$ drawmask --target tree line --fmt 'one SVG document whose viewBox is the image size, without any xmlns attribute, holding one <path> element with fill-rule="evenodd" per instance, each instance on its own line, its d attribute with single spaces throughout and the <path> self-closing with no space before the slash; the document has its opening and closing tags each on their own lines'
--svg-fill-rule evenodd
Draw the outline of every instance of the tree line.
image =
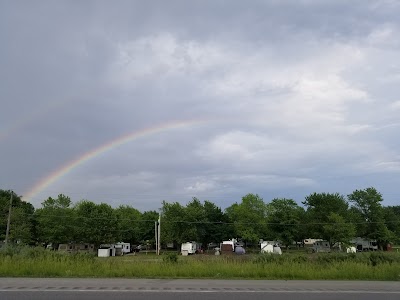
<svg viewBox="0 0 400 300">
<path fill-rule="evenodd" d="M 294 242 L 309 238 L 321 238 L 328 241 L 333 245 L 338 242 L 346 243 L 355 237 L 374 239 L 382 246 L 388 243 L 400 244 L 400 206 L 382 206 L 383 197 L 375 188 L 371 187 L 363 190 L 356 190 L 346 197 L 338 193 L 313 193 L 305 197 L 300 206 L 294 199 L 276 198 L 266 203 L 258 194 L 247 194 L 242 199 L 223 210 L 211 201 L 194 198 L 185 205 L 178 202 L 162 202 L 161 212 L 152 210 L 141 212 L 128 204 L 114 208 L 105 203 L 98 204 L 88 200 L 82 200 L 74 204 L 69 197 L 61 194 L 56 198 L 50 197 L 43 201 L 40 208 L 35 209 L 32 204 L 23 201 L 21 196 L 13 195 L 9 241 L 35 245 L 67 243 L 92 243 L 97 246 L 103 243 L 111 243 L 122 241 L 133 244 L 154 243 L 155 237 L 155 222 L 161 219 L 161 243 L 180 243 L 194 240 L 200 242 L 205 246 L 209 243 L 218 242 L 235 237 L 249 243 L 257 244 L 260 239 L 269 240 L 279 240 L 287 247 Z M 5 239 L 11 192 L 7 190 L 0 190 L 0 241 Z"/>
</svg>

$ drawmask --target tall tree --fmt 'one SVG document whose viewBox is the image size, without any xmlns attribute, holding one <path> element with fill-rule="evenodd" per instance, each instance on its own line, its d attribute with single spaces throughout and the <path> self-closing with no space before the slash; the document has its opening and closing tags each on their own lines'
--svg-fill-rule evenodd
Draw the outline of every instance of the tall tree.
<svg viewBox="0 0 400 300">
<path fill-rule="evenodd" d="M 218 207 L 213 203 L 206 200 L 203 206 L 206 217 L 207 223 L 203 224 L 205 231 L 205 235 L 201 241 L 205 247 L 209 242 L 214 242 L 218 243 L 222 241 L 234 237 L 234 227 L 230 222 L 228 216 L 222 211 L 220 207 Z"/>
<path fill-rule="evenodd" d="M 38 241 L 45 244 L 54 243 L 52 244 L 66 243 L 70 242 L 74 236 L 74 213 L 71 207 L 71 199 L 67 196 L 61 194 L 56 198 L 50 197 L 46 200 L 42 202 L 42 207 L 36 210 L 35 213 L 36 229 L 38 237 Z"/>
<path fill-rule="evenodd" d="M 313 193 L 306 197 L 304 202 L 301 202 L 307 207 L 306 216 L 306 221 L 309 225 L 307 227 L 307 231 L 312 238 L 320 238 L 329 239 L 329 236 L 325 233 L 324 229 L 323 224 L 326 223 L 332 212 L 340 216 L 345 220 L 348 221 L 349 217 L 349 207 L 348 203 L 345 198 L 341 195 L 337 193 L 332 194 L 330 193 Z"/>
<path fill-rule="evenodd" d="M 0 190 L 0 239 L 2 242 L 5 238 L 10 205 L 11 193 L 12 195 L 12 201 L 10 225 L 9 236 L 9 241 L 27 243 L 32 243 L 34 238 L 33 233 L 34 229 L 33 224 L 33 217 L 34 209 L 33 205 L 27 202 L 23 201 L 21 197 L 12 191 Z"/>
<path fill-rule="evenodd" d="M 126 205 L 120 205 L 118 208 L 114 209 L 114 214 L 116 219 L 118 220 L 117 225 L 117 238 L 119 241 L 128 242 L 134 244 L 140 242 L 139 229 L 140 225 L 141 213 L 136 209 L 130 206 Z"/>
<path fill-rule="evenodd" d="M 257 195 L 253 194 L 248 194 L 243 197 L 241 203 L 235 203 L 226 209 L 226 212 L 230 219 L 234 224 L 235 232 L 238 237 L 243 239 L 248 242 L 258 242 L 260 238 L 268 237 L 267 216 L 267 208 L 265 203 L 262 198 Z"/>
<path fill-rule="evenodd" d="M 188 221 L 186 212 L 185 208 L 179 202 L 169 203 L 164 200 L 162 204 L 161 215 L 161 226 L 162 228 L 161 233 L 161 237 L 163 241 L 168 242 L 174 242 L 175 244 L 179 244 L 195 239 L 192 235 L 192 228 L 188 226 Z"/>
<path fill-rule="evenodd" d="M 398 244 L 400 243 L 400 206 L 386 206 L 388 207 L 383 207 L 384 211 L 384 219 L 386 224 L 388 228 L 393 234 L 391 238 L 393 243 Z"/>
<path fill-rule="evenodd" d="M 75 242 L 83 242 L 92 243 L 96 246 L 105 243 L 112 243 L 117 242 L 117 237 L 118 221 L 111 206 L 105 203 L 97 204 L 87 200 L 82 200 L 75 205 L 74 209 L 76 217 L 75 222 L 76 233 Z"/>
<path fill-rule="evenodd" d="M 138 221 L 138 241 L 142 243 L 146 243 L 148 240 L 150 244 L 155 244 L 155 223 L 158 219 L 160 214 L 156 211 L 146 211 L 142 213 L 141 217 Z M 163 225 L 162 223 L 162 228 L 161 232 L 163 232 L 164 223 Z"/>
<path fill-rule="evenodd" d="M 282 198 L 283 199 L 274 199 L 269 203 L 267 204 L 268 216 L 268 226 L 270 230 L 273 239 L 279 240 L 287 247 L 291 245 L 293 241 L 297 241 L 302 239 L 300 235 L 301 231 L 301 225 L 303 216 L 305 212 L 303 208 L 298 206 L 298 205 L 294 200 Z"/>
<path fill-rule="evenodd" d="M 363 218 L 364 222 L 361 224 L 359 224 L 361 235 L 361 237 L 372 239 L 376 239 L 381 247 L 386 244 L 391 239 L 392 233 L 388 229 L 385 223 L 384 215 L 384 211 L 381 203 L 383 199 L 382 195 L 373 187 L 370 187 L 363 190 L 357 190 L 352 193 L 348 195 L 348 199 Z"/>
<path fill-rule="evenodd" d="M 343 217 L 338 214 L 331 212 L 327 219 L 327 224 L 322 225 L 323 231 L 323 235 L 325 239 L 329 241 L 331 246 L 338 244 L 348 245 L 353 237 L 354 238 L 356 231 L 354 224 L 347 222 Z"/>
</svg>

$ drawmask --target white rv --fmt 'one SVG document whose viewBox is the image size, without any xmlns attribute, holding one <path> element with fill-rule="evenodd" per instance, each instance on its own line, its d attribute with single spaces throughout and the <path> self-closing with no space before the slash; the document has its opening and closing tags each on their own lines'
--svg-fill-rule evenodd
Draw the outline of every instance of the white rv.
<svg viewBox="0 0 400 300">
<path fill-rule="evenodd" d="M 262 241 L 260 245 L 261 249 L 261 253 L 269 253 L 281 255 L 282 253 L 282 251 L 279 245 L 279 242 L 277 241 Z"/>
<path fill-rule="evenodd" d="M 118 242 L 116 245 L 117 248 L 121 248 L 122 250 L 122 255 L 123 255 L 131 253 L 131 247 L 130 243 Z"/>
<path fill-rule="evenodd" d="M 191 242 L 182 243 L 181 248 L 181 254 L 185 256 L 188 255 L 192 254 L 196 254 L 201 248 L 201 245 L 198 243 L 193 241 Z"/>
<path fill-rule="evenodd" d="M 378 245 L 376 240 L 370 240 L 359 237 L 356 238 L 350 241 L 356 248 L 358 252 L 369 251 L 377 251 L 378 249 Z"/>
</svg>

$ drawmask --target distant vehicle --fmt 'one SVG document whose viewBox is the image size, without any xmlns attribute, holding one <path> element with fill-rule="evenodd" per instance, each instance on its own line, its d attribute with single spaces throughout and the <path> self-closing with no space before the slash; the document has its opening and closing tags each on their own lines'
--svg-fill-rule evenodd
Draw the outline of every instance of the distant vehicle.
<svg viewBox="0 0 400 300">
<path fill-rule="evenodd" d="M 84 243 L 71 243 L 69 244 L 59 244 L 58 249 L 58 251 L 63 252 L 71 253 L 86 252 L 90 253 L 91 252 L 95 252 L 95 248 L 94 244 Z"/>
<path fill-rule="evenodd" d="M 352 246 L 350 248 L 349 246 L 346 250 L 347 253 L 356 253 L 357 249 L 356 251 L 356 247 Z"/>
<path fill-rule="evenodd" d="M 356 248 L 358 252 L 371 251 L 377 251 L 378 249 L 378 245 L 376 240 L 372 240 L 366 239 L 359 237 L 356 238 L 350 241 Z"/>
<path fill-rule="evenodd" d="M 220 249 L 220 254 L 245 254 L 244 243 L 239 241 L 236 240 L 238 239 L 230 239 L 232 240 L 224 241 L 220 244 L 219 250 Z"/>
<path fill-rule="evenodd" d="M 143 248 L 143 246 L 141 245 L 133 245 L 131 249 L 132 249 L 132 252 L 136 253 L 141 251 Z"/>
<path fill-rule="evenodd" d="M 223 241 L 220 245 L 219 249 L 220 247 L 221 254 L 226 253 L 226 254 L 233 253 L 235 250 L 236 243 L 236 239 L 231 239 L 233 240 Z"/>
<path fill-rule="evenodd" d="M 121 247 L 122 251 L 122 255 L 128 254 L 131 253 L 131 247 L 130 243 L 119 242 L 116 245 L 117 247 Z"/>
<path fill-rule="evenodd" d="M 324 241 L 321 239 L 317 239 L 307 238 L 309 239 L 304 239 L 303 241 L 304 247 L 313 247 L 314 243 L 320 241 Z"/>
<path fill-rule="evenodd" d="M 193 241 L 191 242 L 182 243 L 181 248 L 181 254 L 184 255 L 188 255 L 195 254 L 199 252 L 201 248 L 201 245 L 198 243 Z"/>
<path fill-rule="evenodd" d="M 317 253 L 320 252 L 327 252 L 327 253 L 331 252 L 331 250 L 330 243 L 327 241 L 315 241 L 312 247 L 312 251 Z"/>
<path fill-rule="evenodd" d="M 281 255 L 282 253 L 282 251 L 279 245 L 278 241 L 262 241 L 260 245 L 261 249 L 261 253 L 266 253 L 277 254 Z"/>
</svg>

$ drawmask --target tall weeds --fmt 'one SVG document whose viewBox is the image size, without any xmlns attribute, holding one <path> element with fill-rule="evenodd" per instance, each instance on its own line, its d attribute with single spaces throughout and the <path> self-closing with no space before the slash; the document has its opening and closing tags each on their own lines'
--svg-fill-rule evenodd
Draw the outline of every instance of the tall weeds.
<svg viewBox="0 0 400 300">
<path fill-rule="evenodd" d="M 341 253 L 275 255 L 212 256 L 200 255 L 185 257 L 174 255 L 164 255 L 160 258 L 143 255 L 103 258 L 98 258 L 93 255 L 83 254 L 70 255 L 38 248 L 19 247 L 14 249 L 10 248 L 0 250 L 0 276 L 15 277 L 114 277 L 137 278 L 215 278 L 268 279 L 315 279 L 352 280 L 400 280 L 400 253 L 385 253 L 381 252 L 349 254 Z"/>
</svg>

